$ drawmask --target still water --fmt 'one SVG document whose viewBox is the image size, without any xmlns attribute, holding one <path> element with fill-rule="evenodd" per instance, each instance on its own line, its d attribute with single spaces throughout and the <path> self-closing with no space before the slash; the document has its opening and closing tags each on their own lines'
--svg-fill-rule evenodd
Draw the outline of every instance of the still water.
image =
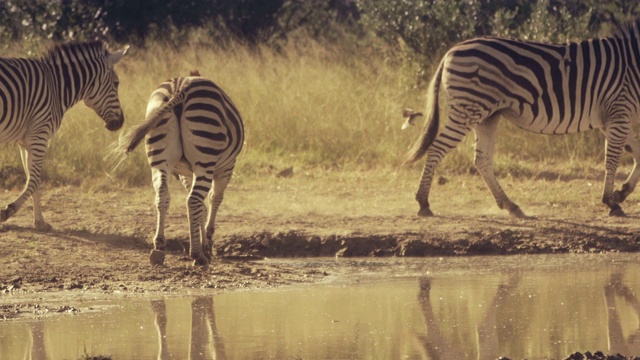
<svg viewBox="0 0 640 360">
<path fill-rule="evenodd" d="M 491 359 L 503 356 L 518 359 L 562 358 L 571 353 L 601 350 L 607 353 L 640 355 L 640 254 L 606 254 L 602 255 L 577 255 L 396 259 L 312 259 L 285 261 L 303 268 L 323 269 L 331 274 L 325 284 L 303 285 L 265 291 L 248 291 L 155 298 L 117 298 L 104 300 L 76 299 L 70 306 L 94 308 L 78 315 L 46 316 L 36 320 L 16 320 L 0 322 L 0 359 L 77 359 L 85 355 L 109 355 L 114 359 Z"/>
</svg>

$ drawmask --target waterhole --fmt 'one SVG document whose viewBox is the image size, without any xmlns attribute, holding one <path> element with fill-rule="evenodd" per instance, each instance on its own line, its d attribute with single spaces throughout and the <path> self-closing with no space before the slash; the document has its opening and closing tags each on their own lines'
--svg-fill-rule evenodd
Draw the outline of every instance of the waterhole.
<svg viewBox="0 0 640 360">
<path fill-rule="evenodd" d="M 60 302 L 60 314 L 45 310 L 39 316 L 0 322 L 0 359 L 77 359 L 88 356 L 108 356 L 115 359 L 493 359 L 504 356 L 514 359 L 562 358 L 574 352 L 601 351 L 607 353 L 640 354 L 640 256 L 635 254 L 594 254 L 491 257 L 382 259 L 302 259 L 285 261 L 303 268 L 320 269 L 328 274 L 326 282 L 259 291 L 199 292 L 146 297 L 117 295 L 97 299 L 90 294 L 50 300 Z"/>
</svg>

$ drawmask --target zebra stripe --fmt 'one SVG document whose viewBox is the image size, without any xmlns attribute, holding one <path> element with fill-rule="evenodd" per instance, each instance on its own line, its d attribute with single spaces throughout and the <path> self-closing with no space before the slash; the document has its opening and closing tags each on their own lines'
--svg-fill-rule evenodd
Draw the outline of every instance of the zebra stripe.
<svg viewBox="0 0 640 360">
<path fill-rule="evenodd" d="M 490 189 L 499 207 L 518 217 L 526 217 L 520 208 L 507 197 L 494 175 L 493 160 L 497 127 L 500 117 L 504 117 L 523 129 L 542 134 L 560 135 L 599 129 L 606 135 L 605 163 L 606 171 L 602 200 L 610 209 L 610 215 L 624 216 L 620 204 L 634 189 L 640 177 L 640 170 L 636 165 L 640 156 L 640 144 L 632 133 L 631 120 L 637 115 L 640 104 L 640 19 L 621 27 L 610 37 L 558 45 L 494 37 L 467 40 L 451 48 L 441 61 L 427 91 L 427 124 L 408 156 L 407 163 L 413 163 L 425 155 L 427 157 L 416 198 L 420 206 L 419 216 L 431 216 L 428 199 L 430 189 L 436 167 L 445 155 L 459 144 L 472 129 L 476 137 L 475 165 Z M 634 168 L 620 191 L 614 191 L 614 178 L 624 148 L 634 157 Z M 439 134 L 439 96 L 442 86 L 449 120 Z"/>
<path fill-rule="evenodd" d="M 126 52 L 127 48 L 111 53 L 102 41 L 93 42 L 77 42 L 58 45 L 51 48 L 40 58 L 35 59 L 15 58 L 0 58 L 0 143 L 15 143 L 19 145 L 23 165 L 26 175 L 26 185 L 18 197 L 4 209 L 0 210 L 0 223 L 4 222 L 18 211 L 29 197 L 33 197 L 34 226 L 46 230 L 51 228 L 41 214 L 39 185 L 47 146 L 49 141 L 60 126 L 65 111 L 82 100 L 104 120 L 107 130 L 116 131 L 122 126 L 124 119 L 118 96 L 118 78 L 113 68 Z"/>
<path fill-rule="evenodd" d="M 161 83 L 151 96 L 147 108 L 147 118 L 143 123 L 135 127 L 122 138 L 117 151 L 125 154 L 130 152 L 145 138 L 148 161 L 152 169 L 153 184 L 156 192 L 157 224 L 153 250 L 149 259 L 153 265 L 163 263 L 165 245 L 164 226 L 170 199 L 168 188 L 168 174 L 173 173 L 182 183 L 188 191 L 187 208 L 190 227 L 190 256 L 195 260 L 194 264 L 206 266 L 211 261 L 215 226 L 215 219 L 227 185 L 231 178 L 237 157 L 242 148 L 244 140 L 244 127 L 240 113 L 225 92 L 211 81 L 193 73 L 188 77 L 175 78 Z M 209 196 L 209 210 L 205 227 L 204 219 L 206 208 L 203 201 Z"/>
</svg>

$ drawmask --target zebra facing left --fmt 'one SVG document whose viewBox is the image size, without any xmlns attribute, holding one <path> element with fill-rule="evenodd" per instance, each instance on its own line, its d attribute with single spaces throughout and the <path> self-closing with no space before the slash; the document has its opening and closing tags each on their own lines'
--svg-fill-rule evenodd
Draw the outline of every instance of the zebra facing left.
<svg viewBox="0 0 640 360">
<path fill-rule="evenodd" d="M 115 131 L 121 128 L 124 122 L 124 117 L 118 95 L 118 79 L 114 67 L 126 53 L 128 47 L 114 52 L 110 52 L 105 42 L 99 41 L 91 42 L 72 42 L 53 46 L 39 58 L 0 58 L 0 143 L 18 143 L 23 166 L 26 174 L 26 183 L 20 195 L 4 209 L 0 210 L 0 223 L 5 222 L 21 208 L 27 199 L 32 197 L 34 222 L 36 228 L 46 230 L 52 228 L 44 219 L 41 211 L 39 186 L 41 182 L 46 149 L 51 138 L 59 128 L 65 112 L 81 100 L 101 117 L 109 131 Z"/>
<path fill-rule="evenodd" d="M 541 134 L 560 135 L 600 129 L 606 137 L 605 158 L 605 174 L 602 202 L 609 207 L 611 216 L 625 216 L 620 205 L 635 188 L 640 178 L 640 144 L 633 132 L 632 123 L 638 116 L 640 105 L 640 19 L 621 26 L 612 36 L 562 44 L 553 44 L 494 37 L 470 39 L 452 47 L 442 59 L 428 89 L 425 128 L 409 154 L 407 163 L 412 163 L 427 155 L 416 198 L 420 206 L 418 216 L 433 216 L 428 199 L 435 170 L 439 162 L 470 132 L 474 130 L 476 138 L 475 165 L 491 191 L 499 207 L 516 217 L 526 217 L 518 205 L 511 201 L 495 178 L 493 160 L 498 124 L 503 117 L 523 129 Z M 620 190 L 614 190 L 614 181 L 620 158 L 625 149 L 634 158 L 634 168 Z M 440 113 L 438 95 L 442 91 L 446 103 L 448 120 L 439 133 Z M 406 112 L 408 124 L 419 113 Z"/>
</svg>

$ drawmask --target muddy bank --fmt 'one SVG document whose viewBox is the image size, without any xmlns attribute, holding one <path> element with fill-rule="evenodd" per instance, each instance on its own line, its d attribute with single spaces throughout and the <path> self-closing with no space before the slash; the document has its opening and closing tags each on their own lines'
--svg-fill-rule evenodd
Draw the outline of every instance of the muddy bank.
<svg viewBox="0 0 640 360">
<path fill-rule="evenodd" d="M 570 229 L 565 233 L 560 229 L 534 232 L 534 231 L 506 229 L 468 232 L 462 237 L 452 239 L 450 235 L 443 234 L 431 236 L 420 233 L 401 233 L 382 235 L 333 235 L 321 236 L 295 231 L 273 233 L 263 232 L 245 236 L 232 235 L 215 245 L 218 256 L 242 258 L 285 257 L 283 258 L 336 256 L 343 257 L 377 257 L 398 256 L 403 257 L 494 255 L 619 252 L 635 252 L 640 250 L 640 235 L 618 230 L 596 232 L 592 234 L 571 234 Z M 181 244 L 175 244 L 174 248 L 188 247 L 188 243 L 182 240 Z"/>
<path fill-rule="evenodd" d="M 625 203 L 626 218 L 609 217 L 599 200 L 599 193 L 587 179 L 552 183 L 545 181 L 505 182 L 505 188 L 528 190 L 518 193 L 517 199 L 529 219 L 514 219 L 498 208 L 479 177 L 457 177 L 434 188 L 432 206 L 436 216 L 424 219 L 416 216 L 417 206 L 413 198 L 414 180 L 399 174 L 341 173 L 327 178 L 313 176 L 232 182 L 218 217 L 215 239 L 216 259 L 208 269 L 194 268 L 184 251 L 188 246 L 188 230 L 183 191 L 178 183 L 172 183 L 172 200 L 167 219 L 166 234 L 170 247 L 163 267 L 151 267 L 148 260 L 156 221 L 153 188 L 113 189 L 88 189 L 73 187 L 46 188 L 43 194 L 44 215 L 54 229 L 44 232 L 33 229 L 30 201 L 0 228 L 0 293 L 74 292 L 125 293 L 173 292 L 196 288 L 223 290 L 272 287 L 295 283 L 320 281 L 330 274 L 319 268 L 298 268 L 261 260 L 266 258 L 450 256 L 575 253 L 634 252 L 640 250 L 640 204 L 631 196 Z M 7 204 L 19 194 L 15 191 L 0 192 L 0 204 Z"/>
<path fill-rule="evenodd" d="M 431 232 L 403 232 L 379 234 L 362 231 L 338 234 L 319 231 L 294 230 L 273 232 L 261 232 L 220 236 L 215 243 L 216 258 L 208 269 L 194 268 L 187 255 L 188 241 L 185 237 L 169 239 L 165 266 L 153 267 L 149 264 L 148 255 L 152 246 L 149 241 L 138 236 L 110 236 L 97 234 L 91 231 L 38 232 L 15 226 L 6 225 L 0 229 L 0 252 L 10 255 L 4 258 L 4 266 L 0 272 L 0 291 L 6 294 L 31 292 L 88 291 L 126 293 L 171 292 L 186 288 L 227 289 L 272 287 L 294 283 L 318 281 L 329 275 L 324 269 L 308 269 L 304 271 L 281 264 L 260 261 L 266 258 L 355 257 L 426 257 L 529 254 L 635 252 L 640 249 L 640 239 L 636 231 L 619 226 L 607 227 L 587 227 L 577 223 L 549 224 L 551 220 L 534 220 L 516 223 L 517 228 L 496 224 L 475 230 L 471 229 L 473 220 L 458 221 L 458 227 L 450 230 L 433 227 Z M 32 241 L 22 239 L 25 232 Z M 442 219 L 426 219 L 434 222 Z M 3 241 L 13 237 L 14 241 Z"/>
<path fill-rule="evenodd" d="M 620 354 L 607 355 L 601 351 L 597 351 L 593 353 L 588 351 L 583 353 L 579 352 L 573 353 L 562 360 L 640 360 L 640 357 L 627 356 Z M 501 357 L 497 360 L 515 360 L 505 357 Z"/>
</svg>

